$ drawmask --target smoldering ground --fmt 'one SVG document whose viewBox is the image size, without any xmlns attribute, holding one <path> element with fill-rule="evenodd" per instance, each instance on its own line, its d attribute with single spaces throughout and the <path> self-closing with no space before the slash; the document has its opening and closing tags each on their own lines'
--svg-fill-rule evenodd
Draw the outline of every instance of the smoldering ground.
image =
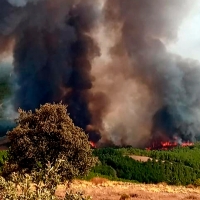
<svg viewBox="0 0 200 200">
<path fill-rule="evenodd" d="M 0 12 L 0 54 L 13 53 L 14 74 L 12 78 L 14 85 L 12 104 L 16 110 L 19 106 L 26 110 L 32 110 L 47 102 L 58 102 L 62 101 L 68 105 L 68 111 L 76 124 L 86 130 L 92 140 L 102 145 L 106 144 L 144 146 L 152 137 L 154 138 L 158 135 L 164 135 L 171 139 L 176 135 L 184 140 L 193 140 L 199 133 L 200 64 L 196 61 L 182 58 L 167 51 L 166 44 L 174 42 L 177 38 L 177 34 L 180 26 L 189 13 L 196 1 L 180 0 L 150 0 L 128 0 L 124 1 L 116 0 L 107 0 L 103 1 L 93 0 L 34 0 L 8 1 L 2 0 Z"/>
</svg>

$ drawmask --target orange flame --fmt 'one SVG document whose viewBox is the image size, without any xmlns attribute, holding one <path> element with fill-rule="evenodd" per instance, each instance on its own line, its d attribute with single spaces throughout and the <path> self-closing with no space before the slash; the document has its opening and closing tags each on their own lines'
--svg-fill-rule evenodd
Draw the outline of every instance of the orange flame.
<svg viewBox="0 0 200 200">
<path fill-rule="evenodd" d="M 90 141 L 90 144 L 92 148 L 96 148 L 96 144 L 94 142 Z"/>
<path fill-rule="evenodd" d="M 194 143 L 187 141 L 189 142 L 184 142 L 180 144 L 178 142 L 174 141 L 173 142 L 167 141 L 168 142 L 153 143 L 151 147 L 146 148 L 146 150 L 151 150 L 155 149 L 164 150 L 168 150 L 174 148 L 178 146 L 185 147 L 190 146 L 194 146 Z"/>
</svg>

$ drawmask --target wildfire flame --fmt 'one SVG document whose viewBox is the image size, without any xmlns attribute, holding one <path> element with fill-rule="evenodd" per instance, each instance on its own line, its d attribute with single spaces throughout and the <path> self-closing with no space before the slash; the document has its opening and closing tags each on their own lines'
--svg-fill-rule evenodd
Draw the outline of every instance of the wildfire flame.
<svg viewBox="0 0 200 200">
<path fill-rule="evenodd" d="M 90 144 L 92 148 L 96 148 L 96 144 L 94 142 L 90 141 Z"/>
<path fill-rule="evenodd" d="M 152 143 L 152 146 L 145 149 L 148 150 L 168 150 L 179 146 L 182 147 L 192 146 L 195 144 L 193 143 L 188 141 L 186 142 L 179 143 L 176 141 L 168 141 L 164 142 L 160 141 L 162 142 L 156 142 Z"/>
</svg>

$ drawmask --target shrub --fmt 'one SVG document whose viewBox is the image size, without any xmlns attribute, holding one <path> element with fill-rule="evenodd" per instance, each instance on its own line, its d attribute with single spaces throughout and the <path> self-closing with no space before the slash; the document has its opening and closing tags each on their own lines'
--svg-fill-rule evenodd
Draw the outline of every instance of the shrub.
<svg viewBox="0 0 200 200">
<path fill-rule="evenodd" d="M 195 186 L 191 184 L 190 184 L 185 187 L 187 188 L 193 188 L 191 189 L 195 188 Z"/>
<path fill-rule="evenodd" d="M 16 173 L 12 173 L 11 175 L 10 173 L 10 180 L 6 180 L 2 177 L 0 177 L 0 198 L 3 199 L 22 200 L 35 200 L 40 199 L 47 200 L 51 200 L 56 199 L 54 200 L 58 199 L 52 194 L 50 189 L 41 183 L 37 184 L 34 184 L 33 178 L 31 175 L 25 174 Z M 33 184 L 35 186 L 35 190 L 33 187 Z"/>
<path fill-rule="evenodd" d="M 111 177 L 111 178 L 115 179 L 117 178 L 117 174 L 115 170 L 115 169 L 112 168 L 112 167 L 105 164 L 103 166 L 102 164 L 100 165 L 95 166 L 92 170 L 93 172 L 99 174 Z"/>
<path fill-rule="evenodd" d="M 126 200 L 130 198 L 130 196 L 126 194 L 122 194 L 120 198 L 120 200 Z"/>
<path fill-rule="evenodd" d="M 194 182 L 194 184 L 197 188 L 198 187 L 200 186 L 200 179 L 196 179 Z"/>
<path fill-rule="evenodd" d="M 7 159 L 8 154 L 6 150 L 2 150 L 1 152 L 0 150 L 0 170 L 1 170 L 3 166 Z"/>
<path fill-rule="evenodd" d="M 3 170 L 3 175 L 7 175 L 13 171 L 19 171 L 23 170 L 27 173 L 29 173 L 34 169 L 45 169 L 48 164 L 54 167 L 58 160 L 64 160 L 60 164 L 57 173 L 62 177 L 62 181 L 68 180 L 70 181 L 75 177 L 84 175 L 95 165 L 96 159 L 92 155 L 92 151 L 89 144 L 87 135 L 85 133 L 82 129 L 74 125 L 71 119 L 67 113 L 67 107 L 61 103 L 57 104 L 50 104 L 46 104 L 39 107 L 41 108 L 35 110 L 35 112 L 29 111 L 27 112 L 19 109 L 19 117 L 17 121 L 17 127 L 7 133 L 7 135 L 10 141 L 10 146 L 8 160 Z"/>
<path fill-rule="evenodd" d="M 47 165 L 44 171 L 43 170 L 37 171 L 38 172 L 34 171 L 32 173 L 28 174 L 19 173 L 19 172 L 15 173 L 15 172 L 10 174 L 9 176 L 9 180 L 7 180 L 2 177 L 0 177 L 0 199 L 24 200 L 36 200 L 40 199 L 45 200 L 62 200 L 56 196 L 55 193 L 57 186 L 60 182 L 60 176 L 57 172 L 58 168 L 59 170 L 59 165 L 63 162 L 62 160 L 58 160 L 55 166 L 53 166 Z M 89 200 L 92 198 L 84 196 L 82 193 L 74 193 L 71 191 L 67 191 L 64 199 L 67 200 Z M 42 176 L 42 182 L 41 180 L 40 176 L 41 178 Z"/>
</svg>

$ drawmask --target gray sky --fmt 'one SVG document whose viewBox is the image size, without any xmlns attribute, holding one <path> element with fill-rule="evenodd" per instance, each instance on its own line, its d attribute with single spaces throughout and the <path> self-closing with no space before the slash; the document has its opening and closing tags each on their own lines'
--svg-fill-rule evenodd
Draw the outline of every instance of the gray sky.
<svg viewBox="0 0 200 200">
<path fill-rule="evenodd" d="M 180 55 L 186 58 L 191 58 L 196 59 L 200 61 L 200 0 L 196 0 L 198 1 L 194 8 L 192 9 L 190 14 L 183 22 L 179 29 L 178 38 L 178 40 L 174 43 L 170 45 L 168 45 L 168 50 L 172 52 Z"/>
</svg>

